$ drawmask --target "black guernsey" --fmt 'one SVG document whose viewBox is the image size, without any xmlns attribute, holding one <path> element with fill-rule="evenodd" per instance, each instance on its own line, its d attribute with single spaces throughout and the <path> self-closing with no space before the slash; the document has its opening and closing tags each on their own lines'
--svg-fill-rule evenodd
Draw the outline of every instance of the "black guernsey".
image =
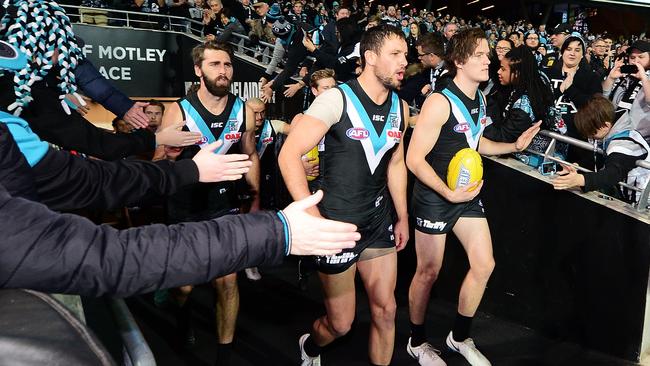
<svg viewBox="0 0 650 366">
<path fill-rule="evenodd" d="M 430 164 L 438 176 L 445 182 L 450 161 L 459 150 L 466 148 L 471 148 L 477 151 L 479 142 L 487 123 L 485 103 L 485 98 L 478 89 L 474 99 L 470 99 L 452 82 L 440 93 L 448 100 L 450 107 L 449 117 L 442 127 L 437 141 L 426 157 L 426 161 Z M 414 195 L 432 190 L 417 179 L 416 180 Z"/>
<path fill-rule="evenodd" d="M 199 100 L 197 93 L 192 93 L 178 101 L 186 124 L 182 129 L 202 133 L 203 139 L 198 145 L 186 147 L 177 160 L 190 159 L 203 147 L 217 140 L 222 140 L 223 144 L 215 153 L 219 154 L 234 153 L 241 153 L 240 141 L 246 129 L 245 116 L 245 107 L 243 101 L 229 92 L 226 107 L 221 114 L 215 115 L 208 111 Z M 169 198 L 169 213 L 172 221 L 194 221 L 219 216 L 225 212 L 238 207 L 237 199 L 234 182 L 221 182 L 217 183 L 197 183 L 181 190 Z"/>
<path fill-rule="evenodd" d="M 384 218 L 386 214 L 392 213 L 392 203 L 387 187 L 387 175 L 388 165 L 394 151 L 399 144 L 404 126 L 402 103 L 395 92 L 391 92 L 383 104 L 377 105 L 367 96 L 356 79 L 338 87 L 343 96 L 343 110 L 340 120 L 330 127 L 324 138 L 323 151 L 319 152 L 322 186 L 325 196 L 318 206 L 324 217 L 348 222 L 364 227 L 371 225 L 376 221 Z"/>
</svg>

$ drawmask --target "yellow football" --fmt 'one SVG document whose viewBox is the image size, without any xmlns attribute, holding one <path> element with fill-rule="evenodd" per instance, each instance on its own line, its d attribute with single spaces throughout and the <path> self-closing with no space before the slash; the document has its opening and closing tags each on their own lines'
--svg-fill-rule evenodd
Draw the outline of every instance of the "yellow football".
<svg viewBox="0 0 650 366">
<path fill-rule="evenodd" d="M 456 153 L 449 164 L 447 174 L 447 185 L 453 190 L 480 181 L 483 175 L 483 168 L 481 156 L 478 152 L 470 148 L 464 148 Z"/>
<path fill-rule="evenodd" d="M 305 155 L 305 156 L 309 162 L 309 160 L 315 159 L 315 163 L 318 164 L 319 162 L 318 146 L 316 146 L 306 154 Z M 310 181 L 312 181 L 317 178 L 314 176 L 307 176 L 307 180 Z"/>
</svg>

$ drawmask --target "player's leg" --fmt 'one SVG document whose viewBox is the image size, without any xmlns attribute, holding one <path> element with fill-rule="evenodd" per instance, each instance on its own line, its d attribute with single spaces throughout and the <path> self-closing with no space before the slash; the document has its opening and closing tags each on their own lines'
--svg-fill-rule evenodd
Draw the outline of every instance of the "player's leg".
<svg viewBox="0 0 650 366">
<path fill-rule="evenodd" d="M 395 333 L 395 323 L 396 305 L 394 293 L 396 284 L 397 264 L 397 254 L 394 250 L 388 254 L 383 255 L 367 260 L 360 260 L 357 265 L 368 296 L 371 313 L 371 320 L 368 349 L 370 361 L 376 365 L 389 365 L 393 354 Z M 379 247 L 378 249 L 366 249 L 366 251 L 386 251 Z"/>
<path fill-rule="evenodd" d="M 425 317 L 431 289 L 437 278 L 443 262 L 445 246 L 446 234 L 430 234 L 415 230 L 415 244 L 417 264 L 416 271 L 409 287 L 409 318 L 411 333 L 407 346 L 407 352 L 422 365 L 446 365 L 439 356 L 439 352 L 427 342 L 425 322 Z"/>
<path fill-rule="evenodd" d="M 487 284 L 495 265 L 493 255 L 491 238 L 487 221 L 484 217 L 460 217 L 453 230 L 466 252 L 469 260 L 470 268 L 462 284 L 459 297 L 458 313 L 452 330 L 447 338 L 447 344 L 449 348 L 460 353 L 473 365 L 490 365 L 489 361 L 479 352 L 470 336 L 471 323 L 483 296 Z"/>
<path fill-rule="evenodd" d="M 234 273 L 213 280 L 213 285 L 216 291 L 216 316 L 215 314 L 218 343 L 217 359 L 220 364 L 227 364 L 230 357 L 239 307 L 239 294 L 237 282 L 237 275 Z"/>
<path fill-rule="evenodd" d="M 326 314 L 314 322 L 311 333 L 303 335 L 300 340 L 301 356 L 304 365 L 310 365 L 317 360 L 320 362 L 320 354 L 321 348 L 329 344 L 337 338 L 347 334 L 351 327 L 355 314 L 356 301 L 355 296 L 355 284 L 356 264 L 354 264 L 343 272 L 336 274 L 331 274 L 319 273 L 322 285 Z"/>
</svg>

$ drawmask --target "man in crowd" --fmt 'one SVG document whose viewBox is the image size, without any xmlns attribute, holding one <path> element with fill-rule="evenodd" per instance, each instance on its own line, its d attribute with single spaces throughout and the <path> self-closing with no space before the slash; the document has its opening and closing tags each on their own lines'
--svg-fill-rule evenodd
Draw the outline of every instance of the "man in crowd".
<svg viewBox="0 0 650 366">
<path fill-rule="evenodd" d="M 445 67 L 444 56 L 444 45 L 443 41 L 439 35 L 432 33 L 427 33 L 418 39 L 416 47 L 419 59 L 424 68 L 421 72 L 408 78 L 399 92 L 400 97 L 408 103 L 420 108 L 426 97 L 434 90 L 442 90 L 446 84 L 442 79 L 446 75 L 448 71 Z"/>
<path fill-rule="evenodd" d="M 555 62 L 557 62 L 560 57 L 559 51 L 563 44 L 565 40 L 572 32 L 572 28 L 570 24 L 566 23 L 561 23 L 554 28 L 550 33 L 550 39 L 552 47 L 547 49 L 546 56 L 541 60 L 540 67 L 544 68 L 548 68 L 552 67 Z"/>
</svg>

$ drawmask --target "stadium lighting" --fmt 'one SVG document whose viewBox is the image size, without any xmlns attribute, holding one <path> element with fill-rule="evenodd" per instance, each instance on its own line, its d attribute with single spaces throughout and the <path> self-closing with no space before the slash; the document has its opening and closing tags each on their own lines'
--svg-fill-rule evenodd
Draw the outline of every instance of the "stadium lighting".
<svg viewBox="0 0 650 366">
<path fill-rule="evenodd" d="M 442 7 L 437 9 L 436 11 L 440 11 L 448 8 L 446 7 L 448 6 L 444 6 Z"/>
<path fill-rule="evenodd" d="M 475 0 L 468 2 L 467 5 L 470 5 L 478 2 L 481 0 Z"/>
<path fill-rule="evenodd" d="M 409 7 L 410 5 L 410 3 L 406 3 L 408 4 L 403 4 L 402 7 Z"/>
<path fill-rule="evenodd" d="M 490 5 L 488 6 L 487 6 L 481 9 L 483 11 L 493 8 L 494 8 L 494 5 Z"/>
</svg>

